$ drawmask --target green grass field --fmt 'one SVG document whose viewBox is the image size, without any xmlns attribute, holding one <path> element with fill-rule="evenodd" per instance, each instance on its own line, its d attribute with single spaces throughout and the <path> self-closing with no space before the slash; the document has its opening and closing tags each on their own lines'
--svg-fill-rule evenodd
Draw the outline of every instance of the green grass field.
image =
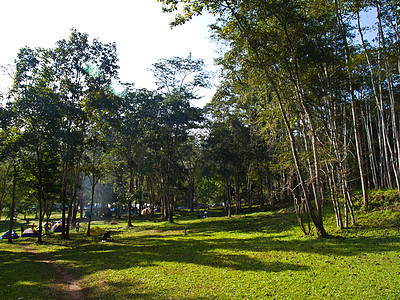
<svg viewBox="0 0 400 300">
<path fill-rule="evenodd" d="M 277 212 L 251 212 L 230 218 L 222 216 L 223 212 L 211 210 L 209 219 L 197 219 L 197 213 L 183 212 L 177 213 L 175 224 L 157 223 L 145 218 L 134 221 L 134 228 L 127 230 L 124 220 L 112 225 L 111 220 L 94 222 L 99 226 L 113 231 L 111 242 L 102 242 L 99 237 L 84 237 L 82 232 L 74 232 L 70 241 L 61 240 L 59 233 L 44 237 L 43 245 L 34 244 L 35 239 L 26 238 L 16 240 L 14 244 L 7 244 L 6 240 L 0 240 L 0 252 L 2 261 L 0 265 L 0 299 L 29 299 L 68 298 L 65 285 L 58 282 L 59 271 L 39 259 L 34 253 L 25 251 L 29 247 L 42 257 L 59 265 L 77 280 L 86 299 L 400 299 L 400 211 L 380 210 L 368 213 L 357 213 L 358 225 L 341 231 L 335 229 L 333 216 L 325 216 L 326 227 L 332 238 L 318 239 L 314 236 L 304 236 L 299 229 L 293 212 L 284 210 Z M 7 228 L 8 222 L 2 221 L 0 225 L 3 233 Z"/>
</svg>

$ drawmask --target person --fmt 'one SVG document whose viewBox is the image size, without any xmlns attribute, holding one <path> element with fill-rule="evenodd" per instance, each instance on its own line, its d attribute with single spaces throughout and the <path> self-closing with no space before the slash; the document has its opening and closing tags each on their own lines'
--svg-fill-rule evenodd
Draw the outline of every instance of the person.
<svg viewBox="0 0 400 300">
<path fill-rule="evenodd" d="M 21 224 L 21 235 L 25 230 L 25 229 Z"/>
<path fill-rule="evenodd" d="M 207 210 L 204 210 L 203 215 L 204 218 L 207 218 L 208 217 L 208 213 Z"/>
<path fill-rule="evenodd" d="M 102 241 L 110 241 L 111 239 L 111 231 L 107 231 L 107 232 L 103 234 L 102 239 Z"/>
<path fill-rule="evenodd" d="M 46 222 L 43 227 L 46 233 L 52 228 L 52 223 L 50 222 Z"/>
</svg>

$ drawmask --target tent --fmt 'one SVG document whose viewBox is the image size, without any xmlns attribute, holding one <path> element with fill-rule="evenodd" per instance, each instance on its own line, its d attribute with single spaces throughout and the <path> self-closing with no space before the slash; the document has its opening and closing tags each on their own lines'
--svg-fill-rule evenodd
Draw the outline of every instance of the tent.
<svg viewBox="0 0 400 300">
<path fill-rule="evenodd" d="M 53 232 L 62 232 L 62 223 L 58 222 L 56 223 L 51 227 L 50 231 Z"/>
<path fill-rule="evenodd" d="M 151 213 L 151 210 L 148 208 L 146 208 L 142 210 L 141 213 L 143 215 L 147 215 Z"/>
<path fill-rule="evenodd" d="M 8 237 L 9 231 L 7 231 L 3 233 L 0 238 L 3 239 L 8 239 Z M 19 236 L 13 229 L 12 231 L 12 238 L 15 239 L 19 238 Z"/>
<path fill-rule="evenodd" d="M 32 229 L 33 228 L 29 228 L 25 230 L 21 233 L 21 237 L 36 237 L 38 236 L 38 232 L 37 231 Z"/>
<path fill-rule="evenodd" d="M 103 235 L 105 233 L 104 230 L 97 226 L 91 226 L 90 229 L 90 235 L 92 236 L 96 236 Z M 86 230 L 85 235 L 87 235 L 87 231 Z"/>
<path fill-rule="evenodd" d="M 53 224 L 50 222 L 46 222 L 45 224 L 44 222 L 43 229 L 48 231 L 52 228 Z"/>
</svg>

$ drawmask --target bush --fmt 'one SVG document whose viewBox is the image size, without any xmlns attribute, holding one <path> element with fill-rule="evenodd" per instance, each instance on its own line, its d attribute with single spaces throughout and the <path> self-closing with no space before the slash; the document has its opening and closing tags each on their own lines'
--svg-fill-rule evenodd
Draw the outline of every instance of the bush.
<svg viewBox="0 0 400 300">
<path fill-rule="evenodd" d="M 369 208 L 370 210 L 386 208 L 393 206 L 400 206 L 400 199 L 399 195 L 398 190 L 384 190 L 378 189 L 376 190 L 371 190 L 368 192 L 369 202 Z M 361 197 L 354 200 L 355 209 L 362 208 L 362 201 Z"/>
</svg>

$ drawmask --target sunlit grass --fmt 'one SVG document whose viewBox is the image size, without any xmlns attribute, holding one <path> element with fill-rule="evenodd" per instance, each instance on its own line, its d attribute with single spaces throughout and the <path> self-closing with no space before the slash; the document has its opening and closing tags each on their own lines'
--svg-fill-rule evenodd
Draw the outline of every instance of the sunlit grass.
<svg viewBox="0 0 400 300">
<path fill-rule="evenodd" d="M 176 224 L 158 223 L 149 218 L 135 219 L 133 229 L 126 229 L 126 220 L 115 222 L 97 220 L 94 224 L 112 231 L 113 242 L 104 242 L 98 237 L 84 237 L 83 230 L 72 233 L 72 241 L 61 240 L 57 234 L 45 237 L 43 245 L 30 244 L 36 251 L 65 267 L 79 279 L 89 299 L 301 299 L 399 299 L 400 265 L 399 211 L 378 211 L 357 214 L 357 225 L 348 229 L 336 230 L 332 216 L 326 215 L 327 229 L 334 237 L 326 239 L 318 239 L 314 236 L 304 236 L 299 229 L 293 212 L 260 212 L 227 218 L 219 211 L 211 211 L 209 219 L 198 219 L 196 213 L 181 212 L 176 215 Z M 32 274 L 43 270 L 34 270 L 33 265 L 37 264 L 31 255 L 26 259 L 31 266 L 25 268 L 19 260 L 23 257 L 20 248 L 0 242 L 0 249 L 12 254 L 10 265 L 16 263 L 21 273 L 29 270 Z M 20 286 L 34 289 L 35 283 L 44 288 L 52 283 L 45 280 L 32 282 L 27 278 L 19 278 L 16 274 L 10 282 L 12 291 Z M 16 244 L 27 242 L 20 239 Z M 1 270 L 8 268 L 4 265 Z"/>
</svg>

